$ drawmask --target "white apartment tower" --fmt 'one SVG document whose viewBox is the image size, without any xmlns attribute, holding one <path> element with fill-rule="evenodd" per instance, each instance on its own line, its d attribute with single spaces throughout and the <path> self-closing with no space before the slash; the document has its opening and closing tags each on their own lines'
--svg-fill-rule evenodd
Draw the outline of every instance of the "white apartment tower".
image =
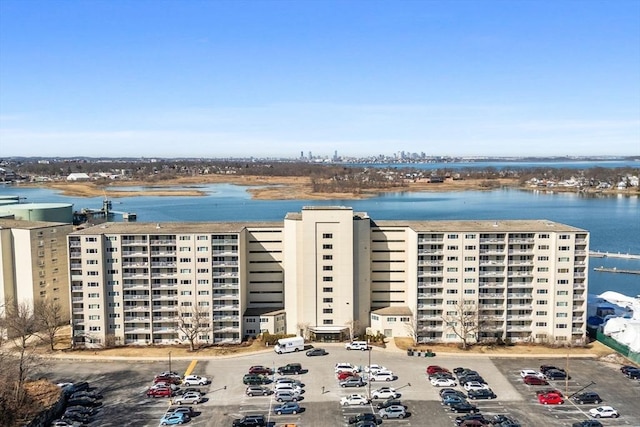
<svg viewBox="0 0 640 427">
<path fill-rule="evenodd" d="M 71 233 L 68 237 L 73 331 L 77 345 L 176 343 L 185 342 L 184 325 L 199 319 L 198 341 L 208 343 L 236 342 L 262 332 L 300 334 L 316 340 L 347 338 L 351 333 L 379 333 L 389 336 L 412 336 L 422 342 L 459 342 L 461 333 L 471 341 L 500 339 L 516 341 L 574 342 L 585 338 L 589 232 L 547 220 L 486 221 L 377 221 L 348 207 L 305 207 L 300 212 L 287 214 L 283 222 L 247 223 L 214 222 L 145 224 L 141 223 L 109 223 Z"/>
</svg>

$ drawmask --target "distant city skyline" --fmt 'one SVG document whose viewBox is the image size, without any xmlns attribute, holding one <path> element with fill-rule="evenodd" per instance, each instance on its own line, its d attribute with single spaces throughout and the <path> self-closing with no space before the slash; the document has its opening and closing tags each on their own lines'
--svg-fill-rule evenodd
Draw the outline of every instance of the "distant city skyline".
<svg viewBox="0 0 640 427">
<path fill-rule="evenodd" d="M 0 2 L 0 157 L 18 156 L 163 157 L 297 157 L 311 153 L 317 157 L 391 155 L 401 151 L 429 156 L 630 156 L 640 154 L 640 2 L 634 0 L 532 1 L 433 1 L 393 2 L 363 0 L 310 2 L 272 1 L 88 1 L 4 0 Z"/>
</svg>

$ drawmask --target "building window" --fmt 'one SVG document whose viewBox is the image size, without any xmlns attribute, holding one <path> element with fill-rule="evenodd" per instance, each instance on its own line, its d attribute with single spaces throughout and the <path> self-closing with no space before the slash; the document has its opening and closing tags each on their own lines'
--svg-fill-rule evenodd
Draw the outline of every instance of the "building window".
<svg viewBox="0 0 640 427">
<path fill-rule="evenodd" d="M 538 300 L 537 299 L 536 304 L 541 305 L 547 305 L 548 301 L 547 303 L 547 300 Z"/>
<path fill-rule="evenodd" d="M 548 279 L 546 278 L 537 278 L 537 283 L 548 283 Z"/>
<path fill-rule="evenodd" d="M 458 279 L 456 278 L 447 278 L 447 283 L 458 283 Z"/>
<path fill-rule="evenodd" d="M 323 292 L 333 292 L 333 288 L 331 287 L 323 287 Z"/>
<path fill-rule="evenodd" d="M 549 268 L 547 267 L 537 267 L 537 271 L 540 272 L 548 272 L 549 270 Z"/>
<path fill-rule="evenodd" d="M 549 259 L 549 257 L 547 256 L 538 256 L 538 261 L 548 261 Z"/>
<path fill-rule="evenodd" d="M 568 295 L 568 291 L 566 290 L 559 290 L 561 291 L 557 291 L 557 295 L 559 296 Z"/>
<path fill-rule="evenodd" d="M 475 294 L 475 289 L 465 289 L 464 292 L 464 294 Z"/>
<path fill-rule="evenodd" d="M 333 313 L 333 309 L 331 308 L 324 308 L 323 310 L 323 314 L 331 314 Z"/>
<path fill-rule="evenodd" d="M 447 267 L 447 272 L 457 272 L 458 270 L 458 268 L 456 267 Z"/>
<path fill-rule="evenodd" d="M 559 318 L 564 318 L 568 317 L 567 313 L 556 313 L 556 317 Z"/>
<path fill-rule="evenodd" d="M 333 258 L 333 256 L 331 255 L 323 255 L 322 259 L 325 260 L 332 260 Z"/>
<path fill-rule="evenodd" d="M 333 236 L 332 233 L 323 233 L 322 237 L 325 239 L 332 239 Z"/>
<path fill-rule="evenodd" d="M 323 244 L 322 248 L 327 250 L 331 250 L 333 248 L 332 245 L 333 244 Z"/>
<path fill-rule="evenodd" d="M 410 322 L 410 317 L 402 317 L 401 316 L 400 321 L 405 323 Z"/>
<path fill-rule="evenodd" d="M 457 239 L 458 237 L 458 235 L 456 234 L 448 234 L 447 237 L 447 239 Z"/>
<path fill-rule="evenodd" d="M 333 324 L 333 320 L 331 319 L 324 319 L 323 322 L 324 325 L 331 325 Z"/>
<path fill-rule="evenodd" d="M 535 323 L 536 327 L 545 327 L 547 326 L 547 322 L 537 322 Z"/>
<path fill-rule="evenodd" d="M 325 265 L 324 267 L 323 265 L 323 271 L 331 271 L 333 270 L 333 266 L 329 265 Z"/>
<path fill-rule="evenodd" d="M 547 294 L 548 292 L 548 290 L 546 289 L 540 289 L 536 290 L 536 293 L 539 294 Z"/>
<path fill-rule="evenodd" d="M 333 302 L 333 298 L 323 298 L 323 303 L 331 303 Z"/>
<path fill-rule="evenodd" d="M 447 245 L 447 250 L 451 251 L 458 250 L 458 246 L 456 245 L 449 245 L 448 247 Z"/>
<path fill-rule="evenodd" d="M 547 316 L 547 311 L 536 311 L 535 315 L 536 314 L 538 316 Z"/>
<path fill-rule="evenodd" d="M 465 239 L 475 239 L 476 237 L 476 235 L 474 234 L 465 234 Z"/>
<path fill-rule="evenodd" d="M 558 250 L 561 251 L 568 251 L 570 250 L 570 246 L 559 246 Z"/>
<path fill-rule="evenodd" d="M 448 256 L 447 259 L 447 261 L 458 261 L 458 257 L 456 256 Z"/>
<path fill-rule="evenodd" d="M 560 285 L 563 284 L 567 284 L 570 282 L 566 279 L 561 279 L 556 282 Z"/>
<path fill-rule="evenodd" d="M 324 276 L 323 278 L 323 282 L 331 282 L 333 281 L 333 277 L 331 276 Z"/>
<path fill-rule="evenodd" d="M 458 290 L 456 289 L 447 289 L 447 294 L 457 294 L 458 292 Z"/>
<path fill-rule="evenodd" d="M 556 329 L 567 329 L 567 324 L 556 324 Z"/>
<path fill-rule="evenodd" d="M 538 248 L 540 250 L 549 250 L 549 245 L 539 245 Z"/>
<path fill-rule="evenodd" d="M 476 248 L 476 246 L 474 245 L 465 245 L 464 249 L 467 250 L 472 251 L 470 250 L 475 250 Z"/>
</svg>

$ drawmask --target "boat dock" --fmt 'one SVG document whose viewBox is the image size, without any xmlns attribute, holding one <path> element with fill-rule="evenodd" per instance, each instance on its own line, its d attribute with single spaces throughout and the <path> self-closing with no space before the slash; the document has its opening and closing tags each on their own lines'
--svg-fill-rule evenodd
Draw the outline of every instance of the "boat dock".
<svg viewBox="0 0 640 427">
<path fill-rule="evenodd" d="M 632 259 L 640 260 L 640 255 L 637 254 L 621 253 L 602 252 L 598 251 L 590 251 L 589 254 L 590 257 L 599 258 L 605 258 L 605 257 L 609 258 Z"/>
<path fill-rule="evenodd" d="M 594 271 L 605 272 L 613 273 L 634 274 L 640 274 L 640 270 L 616 269 L 618 268 L 612 267 L 614 268 L 600 267 L 596 267 L 595 266 Z"/>
</svg>

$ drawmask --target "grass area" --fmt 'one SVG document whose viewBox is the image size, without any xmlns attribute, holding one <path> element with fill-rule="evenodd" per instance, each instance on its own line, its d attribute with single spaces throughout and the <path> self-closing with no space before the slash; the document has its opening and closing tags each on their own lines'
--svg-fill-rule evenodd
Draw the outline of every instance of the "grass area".
<svg viewBox="0 0 640 427">
<path fill-rule="evenodd" d="M 602 357 L 615 352 L 596 340 L 584 347 L 555 347 L 537 344 L 531 344 L 521 343 L 508 346 L 486 345 L 474 345 L 467 349 L 462 349 L 456 344 L 424 344 L 415 346 L 411 338 L 395 338 L 394 340 L 397 347 L 404 350 L 411 348 L 421 351 L 425 351 L 429 348 L 432 352 L 439 353 L 455 353 L 472 354 L 495 355 L 518 355 L 523 354 L 534 355 L 538 354 L 542 355 L 557 354 L 559 357 L 567 354 L 574 354 L 593 355 L 597 357 Z"/>
</svg>

